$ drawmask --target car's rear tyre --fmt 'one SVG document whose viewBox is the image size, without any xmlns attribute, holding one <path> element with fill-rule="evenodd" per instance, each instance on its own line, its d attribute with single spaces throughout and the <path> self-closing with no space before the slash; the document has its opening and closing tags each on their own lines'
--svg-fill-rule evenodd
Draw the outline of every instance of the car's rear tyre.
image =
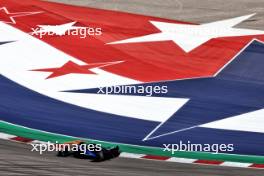
<svg viewBox="0 0 264 176">
<path fill-rule="evenodd" d="M 59 151 L 57 154 L 58 157 L 66 157 L 70 155 L 71 154 L 67 151 Z"/>
</svg>

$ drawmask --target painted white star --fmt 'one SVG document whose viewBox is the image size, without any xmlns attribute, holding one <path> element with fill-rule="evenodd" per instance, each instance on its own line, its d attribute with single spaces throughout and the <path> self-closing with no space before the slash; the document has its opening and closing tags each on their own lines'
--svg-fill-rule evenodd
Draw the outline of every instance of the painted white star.
<svg viewBox="0 0 264 176">
<path fill-rule="evenodd" d="M 76 22 L 75 21 L 73 22 L 67 23 L 59 25 L 39 25 L 37 26 L 41 28 L 37 31 L 34 31 L 33 34 L 41 33 L 50 32 L 51 32 L 57 35 L 65 35 L 65 33 L 69 30 L 71 30 L 76 28 L 78 27 L 74 27 L 74 26 Z"/>
<path fill-rule="evenodd" d="M 73 26 L 77 23 L 75 22 L 71 22 L 67 23 L 59 25 L 39 25 L 37 26 L 41 28 L 38 30 L 33 32 L 32 34 L 44 33 L 51 32 L 57 35 L 61 35 L 59 36 L 65 35 L 66 32 L 71 30 L 84 28 L 86 27 L 81 27 Z"/>
<path fill-rule="evenodd" d="M 164 22 L 150 21 L 153 25 L 161 31 L 161 32 L 143 36 L 112 42 L 107 44 L 120 44 L 129 43 L 144 42 L 167 41 L 171 40 L 180 46 L 185 52 L 189 52 L 211 39 L 221 37 L 240 36 L 253 35 L 257 35 L 264 34 L 264 31 L 238 28 L 233 28 L 234 26 L 251 17 L 256 14 L 250 14 L 252 15 L 247 15 L 239 17 L 218 21 L 199 25 L 181 24 L 177 24 Z"/>
<path fill-rule="evenodd" d="M 1 6 L 0 11 L 3 11 L 8 17 L 10 21 L 2 21 L 0 17 L 0 22 L 15 24 L 16 24 L 16 22 L 14 18 L 17 17 L 27 16 L 36 14 L 43 13 L 42 11 L 30 12 L 17 12 L 13 13 L 9 12 L 7 8 L 6 7 L 2 7 Z"/>
</svg>

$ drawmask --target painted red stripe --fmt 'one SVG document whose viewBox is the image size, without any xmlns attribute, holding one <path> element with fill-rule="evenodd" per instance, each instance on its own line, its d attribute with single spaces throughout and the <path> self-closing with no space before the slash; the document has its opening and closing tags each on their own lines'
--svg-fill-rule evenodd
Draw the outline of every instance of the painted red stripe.
<svg viewBox="0 0 264 176">
<path fill-rule="evenodd" d="M 10 138 L 10 140 L 13 140 L 26 143 L 31 142 L 34 140 L 32 139 L 26 138 L 18 136 L 16 137 Z"/>
<path fill-rule="evenodd" d="M 248 167 L 255 168 L 264 168 L 264 164 L 253 164 Z"/>
<path fill-rule="evenodd" d="M 45 11 L 45 13 L 14 19 L 19 22 L 14 26 L 25 32 L 31 31 L 31 27 L 35 28 L 38 24 L 63 24 L 72 21 L 79 21 L 81 26 L 101 27 L 103 30 L 103 35 L 99 37 L 89 37 L 81 39 L 77 36 L 53 37 L 44 37 L 42 40 L 60 50 L 72 56 L 80 59 L 86 63 L 118 61 L 114 58 L 122 58 L 125 62 L 107 67 L 101 69 L 118 75 L 145 82 L 149 82 L 167 80 L 173 80 L 187 78 L 200 77 L 213 75 L 222 67 L 255 36 L 229 37 L 218 39 L 213 39 L 207 42 L 188 53 L 184 52 L 178 45 L 172 42 L 153 42 L 118 45 L 106 45 L 106 43 L 161 32 L 148 21 L 153 21 L 168 22 L 182 24 L 183 22 L 152 17 L 125 13 L 114 11 L 103 10 L 59 4 L 49 2 L 28 0 L 20 1 L 1 1 L 1 6 L 14 7 L 11 12 L 18 12 L 23 11 L 22 7 L 27 9 L 27 11 Z M 256 38 L 263 40 L 263 35 L 260 35 Z M 78 50 L 72 48 L 76 48 L 75 42 L 78 42 Z M 87 43 L 94 43 L 88 46 Z M 89 19 L 85 20 L 88 15 Z M 132 22 L 127 23 L 128 20 Z"/>
<path fill-rule="evenodd" d="M 171 157 L 162 156 L 148 155 L 141 157 L 145 159 L 156 160 L 166 160 L 170 158 Z"/>
<path fill-rule="evenodd" d="M 217 165 L 219 165 L 223 163 L 224 161 L 210 160 L 197 160 L 193 163 L 204 164 Z"/>
</svg>

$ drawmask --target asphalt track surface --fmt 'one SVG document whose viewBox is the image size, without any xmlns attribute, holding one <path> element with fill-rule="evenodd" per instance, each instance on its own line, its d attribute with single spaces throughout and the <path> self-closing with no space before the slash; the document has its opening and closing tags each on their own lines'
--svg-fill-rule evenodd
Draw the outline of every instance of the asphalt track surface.
<svg viewBox="0 0 264 176">
<path fill-rule="evenodd" d="M 235 168 L 230 168 L 211 166 L 205 166 L 189 164 L 180 164 L 157 161 L 153 161 L 134 159 L 118 158 L 113 160 L 100 163 L 96 163 L 85 160 L 73 158 L 64 158 L 56 157 L 56 153 L 52 152 L 41 155 L 39 153 L 30 151 L 32 147 L 30 145 L 1 140 L 0 143 L 1 148 L 0 153 L 0 176 L 7 176 L 12 175 L 17 176 L 32 175 L 36 176 L 38 175 L 67 176 L 65 175 L 73 176 L 71 175 L 79 176 L 83 175 L 114 176 L 120 175 L 129 176 L 143 175 L 145 176 L 149 175 L 154 176 L 166 175 L 185 176 L 257 176 L 263 176 L 264 170 L 254 170 Z"/>
<path fill-rule="evenodd" d="M 264 0 L 153 0 L 155 1 L 149 0 L 89 0 L 46 0 L 48 1 L 64 3 L 83 6 L 87 6 L 102 9 L 114 10 L 145 15 L 153 16 L 158 17 L 176 20 L 185 21 L 195 23 L 204 23 L 231 18 L 233 17 L 256 13 L 256 15 L 248 20 L 236 26 L 239 27 L 247 27 L 251 29 L 258 29 L 263 30 L 264 22 Z"/>
<path fill-rule="evenodd" d="M 166 162 L 131 159 L 120 158 L 102 163 L 92 163 L 86 160 L 70 158 L 57 158 L 54 153 L 48 153 L 40 156 L 38 153 L 30 152 L 31 146 L 12 142 L 0 140 L 0 175 L 76 175 L 153 175 L 151 176 L 159 175 L 196 176 L 232 176 L 236 175 L 243 176 L 260 176 L 264 175 L 264 170 L 257 170 L 237 168 L 232 168 L 212 166 L 205 166 L 189 164 L 172 163 Z M 203 23 L 231 17 L 254 13 L 258 13 L 253 18 L 238 25 L 241 27 L 248 27 L 254 29 L 263 29 L 264 23 L 264 4 L 263 0 L 205 0 L 201 1 L 193 0 L 156 0 L 154 1 L 146 0 L 62 0 L 54 0 L 59 2 L 85 6 L 129 12 L 167 18 L 193 22 L 196 23 Z"/>
</svg>

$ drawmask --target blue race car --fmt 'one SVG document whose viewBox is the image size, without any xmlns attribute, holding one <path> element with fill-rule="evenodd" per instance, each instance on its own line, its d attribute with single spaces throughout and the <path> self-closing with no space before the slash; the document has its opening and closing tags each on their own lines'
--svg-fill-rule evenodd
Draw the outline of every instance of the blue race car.
<svg viewBox="0 0 264 176">
<path fill-rule="evenodd" d="M 59 144 L 60 145 L 60 149 L 57 154 L 57 156 L 62 157 L 72 156 L 76 158 L 87 159 L 88 159 L 95 162 L 99 162 L 107 160 L 118 157 L 120 154 L 121 153 L 118 146 L 111 148 L 107 148 L 101 147 L 101 145 L 100 144 L 86 143 L 82 141 L 78 140 L 74 141 L 68 142 L 67 143 Z"/>
</svg>

